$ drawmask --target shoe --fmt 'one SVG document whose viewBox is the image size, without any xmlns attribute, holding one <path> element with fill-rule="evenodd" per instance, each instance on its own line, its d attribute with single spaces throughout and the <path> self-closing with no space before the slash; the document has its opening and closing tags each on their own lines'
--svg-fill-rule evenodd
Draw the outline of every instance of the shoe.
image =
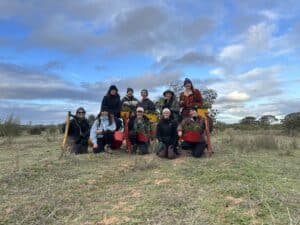
<svg viewBox="0 0 300 225">
<path fill-rule="evenodd" d="M 105 148 L 105 152 L 112 154 L 113 151 L 112 150 L 110 146 L 111 145 L 106 145 Z"/>
<path fill-rule="evenodd" d="M 135 144 L 131 146 L 131 153 L 135 154 L 137 151 L 137 145 Z"/>
</svg>

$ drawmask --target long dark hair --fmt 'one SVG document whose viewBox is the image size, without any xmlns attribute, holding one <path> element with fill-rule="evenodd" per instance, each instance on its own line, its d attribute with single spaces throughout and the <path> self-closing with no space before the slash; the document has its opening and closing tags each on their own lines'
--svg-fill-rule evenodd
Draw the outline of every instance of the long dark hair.
<svg viewBox="0 0 300 225">
<path fill-rule="evenodd" d="M 114 120 L 114 115 L 112 113 L 108 112 L 108 115 L 109 125 L 113 125 L 112 124 Z M 102 112 L 101 110 L 97 116 L 98 122 L 99 120 L 99 126 L 101 122 L 100 118 L 101 116 L 101 113 L 105 111 L 106 110 L 102 110 Z"/>
</svg>

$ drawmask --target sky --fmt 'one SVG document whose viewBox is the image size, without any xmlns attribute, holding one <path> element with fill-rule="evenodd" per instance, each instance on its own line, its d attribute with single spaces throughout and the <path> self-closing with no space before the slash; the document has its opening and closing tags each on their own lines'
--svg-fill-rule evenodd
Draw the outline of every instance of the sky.
<svg viewBox="0 0 300 225">
<path fill-rule="evenodd" d="M 229 123 L 237 122 L 245 116 L 259 117 L 270 114 L 281 118 L 290 113 L 300 111 L 300 78 L 299 74 L 300 64 L 300 2 L 296 0 L 223 0 L 198 1 L 184 0 L 121 0 L 62 0 L 58 1 L 48 0 L 0 0 L 0 116 L 2 120 L 12 114 L 20 119 L 22 123 L 45 124 L 63 123 L 67 111 L 75 112 L 76 108 L 83 106 L 89 114 L 98 114 L 102 99 L 111 84 L 117 85 L 121 96 L 125 95 L 127 87 L 133 87 L 135 96 L 140 99 L 140 90 L 145 88 L 149 90 L 149 97 L 153 100 L 159 98 L 170 83 L 178 80 L 182 81 L 187 77 L 191 79 L 195 88 L 202 89 L 214 89 L 219 95 L 213 107 L 219 111 L 217 119 Z"/>
</svg>

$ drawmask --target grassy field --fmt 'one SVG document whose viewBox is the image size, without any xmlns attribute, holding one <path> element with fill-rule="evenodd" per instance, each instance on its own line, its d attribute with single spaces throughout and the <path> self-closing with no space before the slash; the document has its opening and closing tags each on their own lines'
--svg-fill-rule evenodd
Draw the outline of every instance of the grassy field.
<svg viewBox="0 0 300 225">
<path fill-rule="evenodd" d="M 112 154 L 103 153 L 95 155 L 91 153 L 78 156 L 68 154 L 59 161 L 61 137 L 57 137 L 52 140 L 44 136 L 24 136 L 14 139 L 12 144 L 6 144 L 4 139 L 0 140 L 0 224 L 80 224 L 84 225 L 97 224 L 160 224 L 165 225 L 222 224 L 300 224 L 300 144 L 296 138 L 286 137 L 268 131 L 254 132 L 228 130 L 213 136 L 214 154 L 212 158 L 195 159 L 184 151 L 179 158 L 170 161 L 160 159 L 154 154 L 144 156 L 128 155 L 121 151 L 116 151 Z"/>
</svg>

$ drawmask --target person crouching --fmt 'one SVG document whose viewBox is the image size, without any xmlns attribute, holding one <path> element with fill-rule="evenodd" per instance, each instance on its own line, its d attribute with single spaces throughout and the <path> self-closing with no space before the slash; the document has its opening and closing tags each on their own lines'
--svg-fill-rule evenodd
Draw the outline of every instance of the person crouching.
<svg viewBox="0 0 300 225">
<path fill-rule="evenodd" d="M 181 144 L 182 149 L 191 149 L 192 151 L 192 156 L 197 157 L 197 158 L 202 156 L 207 145 L 206 144 L 204 130 L 205 132 L 205 122 L 203 118 L 198 116 L 197 112 L 195 108 L 191 108 L 189 111 L 189 117 L 185 118 L 179 125 L 177 130 L 178 132 L 178 136 L 184 140 L 185 141 Z"/>
<path fill-rule="evenodd" d="M 136 116 L 130 118 L 129 123 L 128 121 L 129 137 L 130 141 L 132 145 L 132 147 L 131 151 L 134 153 L 138 151 L 139 154 L 145 154 L 149 153 L 148 149 L 149 145 L 149 141 L 150 133 L 151 128 L 149 120 L 144 114 L 144 109 L 141 107 L 137 107 L 136 112 Z"/>
<path fill-rule="evenodd" d="M 174 159 L 176 156 L 176 148 L 178 139 L 177 132 L 177 123 L 175 120 L 171 119 L 171 113 L 170 109 L 166 108 L 164 108 L 162 112 L 162 118 L 159 122 L 157 126 L 157 138 L 159 142 L 159 146 L 157 154 L 158 156 L 163 158 Z"/>
<path fill-rule="evenodd" d="M 109 113 L 107 110 L 103 109 L 98 115 L 92 126 L 90 133 L 90 138 L 93 145 L 93 151 L 94 153 L 98 153 L 106 151 L 106 152 L 111 153 L 112 151 L 110 147 L 113 141 L 113 133 L 116 129 L 116 123 L 114 117 L 114 115 Z"/>
</svg>

